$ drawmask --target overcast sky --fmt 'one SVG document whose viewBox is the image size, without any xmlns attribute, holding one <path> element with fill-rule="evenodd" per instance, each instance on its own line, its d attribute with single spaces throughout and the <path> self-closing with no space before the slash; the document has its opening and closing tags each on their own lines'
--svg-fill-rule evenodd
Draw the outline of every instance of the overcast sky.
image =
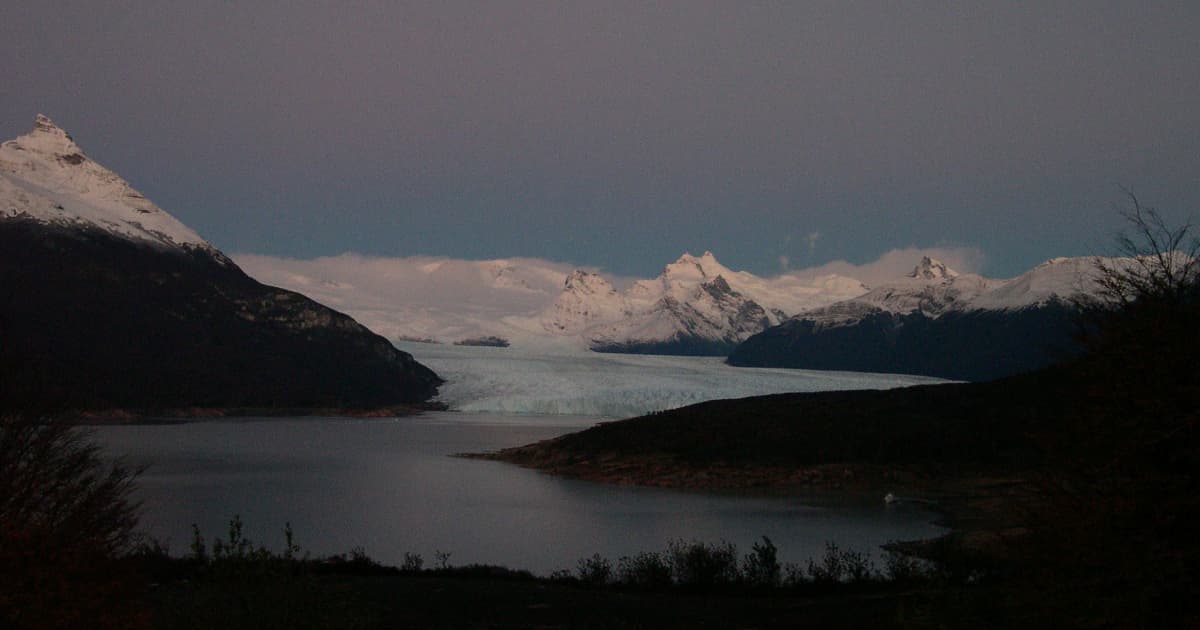
<svg viewBox="0 0 1200 630">
<path fill-rule="evenodd" d="M 1097 253 L 1120 225 L 1113 207 L 1124 184 L 1177 221 L 1200 207 L 1200 2 L 787 2 L 531 3 L 165 2 L 8 2 L 0 11 L 0 138 L 27 133 L 39 111 L 66 128 L 92 157 L 118 171 L 152 199 L 227 252 L 306 257 L 352 252 L 386 256 L 438 255 L 465 258 L 531 256 L 600 267 L 622 275 L 652 275 L 681 252 L 711 250 L 728 266 L 765 274 L 843 259 L 859 264 L 905 246 L 979 248 L 989 275 L 1013 275 L 1051 256 Z"/>
</svg>

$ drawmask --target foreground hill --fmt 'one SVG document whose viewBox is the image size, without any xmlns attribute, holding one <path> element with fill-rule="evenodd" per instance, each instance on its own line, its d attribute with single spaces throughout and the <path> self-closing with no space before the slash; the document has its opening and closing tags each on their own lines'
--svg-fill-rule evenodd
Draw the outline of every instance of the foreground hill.
<svg viewBox="0 0 1200 630">
<path fill-rule="evenodd" d="M 1069 381 L 1056 372 L 1041 372 L 997 382 L 927 385 L 888 390 L 798 393 L 712 401 L 632 419 L 598 425 L 590 429 L 530 445 L 502 450 L 490 457 L 560 474 L 597 480 L 656 485 L 696 487 L 787 486 L 809 484 L 820 468 L 831 465 L 841 470 L 863 467 L 896 472 L 942 473 L 1026 469 L 1041 462 L 1043 453 L 1028 434 L 1047 418 L 1072 413 Z"/>
<path fill-rule="evenodd" d="M 118 408 L 161 410 L 194 407 L 323 407 L 360 408 L 422 402 L 436 393 L 438 376 L 350 318 L 296 293 L 259 284 L 193 231 L 149 201 L 116 174 L 89 159 L 65 132 L 40 115 L 32 133 L 0 145 L 0 288 L 0 346 L 3 350 L 4 407 L 46 407 L 96 410 Z"/>
</svg>

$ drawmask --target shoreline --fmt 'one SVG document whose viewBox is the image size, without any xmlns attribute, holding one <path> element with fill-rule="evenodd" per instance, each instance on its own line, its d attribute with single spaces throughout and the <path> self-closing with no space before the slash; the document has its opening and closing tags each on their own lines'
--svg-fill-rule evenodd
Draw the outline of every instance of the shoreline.
<svg viewBox="0 0 1200 630">
<path fill-rule="evenodd" d="M 598 483 L 708 492 L 750 492 L 787 497 L 857 496 L 868 498 L 876 495 L 882 504 L 889 493 L 902 497 L 901 501 L 919 503 L 935 517 L 932 522 L 950 531 L 932 538 L 890 543 L 883 548 L 932 560 L 950 544 L 959 552 L 979 556 L 1002 556 L 1005 546 L 1030 532 L 1019 519 L 1020 507 L 1030 499 L 1030 480 L 1017 473 L 937 473 L 915 467 L 885 466 L 849 463 L 796 466 L 715 463 L 710 465 L 692 465 L 667 455 L 622 456 L 609 452 L 590 457 L 554 451 L 553 440 L 487 453 L 463 453 L 456 457 L 504 462 L 555 476 Z"/>
<path fill-rule="evenodd" d="M 159 409 L 134 409 L 118 408 L 99 410 L 73 411 L 54 415 L 72 424 L 83 426 L 138 425 L 168 424 L 215 419 L 306 417 L 387 418 L 414 416 L 427 411 L 446 411 L 448 406 L 439 402 L 420 403 L 360 408 L 332 407 L 182 407 Z"/>
</svg>

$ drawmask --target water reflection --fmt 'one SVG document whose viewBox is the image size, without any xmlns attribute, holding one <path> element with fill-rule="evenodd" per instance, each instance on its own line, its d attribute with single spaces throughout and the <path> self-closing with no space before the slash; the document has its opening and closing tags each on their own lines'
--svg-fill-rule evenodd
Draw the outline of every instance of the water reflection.
<svg viewBox="0 0 1200 630">
<path fill-rule="evenodd" d="M 773 538 L 784 561 L 802 561 L 822 553 L 826 541 L 866 550 L 889 540 L 928 537 L 941 531 L 930 523 L 933 515 L 913 508 L 888 510 L 881 501 L 832 506 L 808 505 L 798 499 L 690 493 L 651 488 L 619 487 L 557 478 L 502 463 L 447 457 L 451 453 L 490 450 L 544 439 L 594 424 L 596 417 L 495 416 L 446 412 L 393 420 L 279 419 L 97 428 L 96 436 L 111 453 L 152 465 L 140 482 L 139 496 L 145 501 L 145 527 L 154 535 L 169 542 L 174 554 L 186 553 L 194 522 L 209 536 L 224 532 L 228 518 L 240 513 L 249 536 L 272 547 L 281 547 L 284 522 L 291 522 L 299 543 L 317 555 L 345 552 L 359 545 L 384 563 L 399 563 L 406 551 L 418 552 L 430 563 L 436 550 L 451 552 L 451 564 L 492 563 L 544 573 L 573 566 L 579 558 L 598 552 L 615 560 L 621 555 L 664 549 L 669 539 L 729 540 L 745 551 L 761 534 Z"/>
</svg>

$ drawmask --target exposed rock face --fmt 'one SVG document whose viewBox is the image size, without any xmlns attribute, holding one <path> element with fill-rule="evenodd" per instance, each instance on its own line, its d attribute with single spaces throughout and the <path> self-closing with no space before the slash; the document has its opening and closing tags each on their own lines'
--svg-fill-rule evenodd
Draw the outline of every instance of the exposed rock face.
<svg viewBox="0 0 1200 630">
<path fill-rule="evenodd" d="M 65 132 L 40 115 L 33 133 L 0 145 L 0 368 L 5 385 L 0 407 L 99 409 L 111 408 L 170 409 L 189 407 L 364 407 L 421 402 L 434 395 L 441 380 L 431 371 L 351 319 L 298 294 L 259 284 L 194 232 L 149 201 L 118 176 L 87 158 Z"/>
</svg>

